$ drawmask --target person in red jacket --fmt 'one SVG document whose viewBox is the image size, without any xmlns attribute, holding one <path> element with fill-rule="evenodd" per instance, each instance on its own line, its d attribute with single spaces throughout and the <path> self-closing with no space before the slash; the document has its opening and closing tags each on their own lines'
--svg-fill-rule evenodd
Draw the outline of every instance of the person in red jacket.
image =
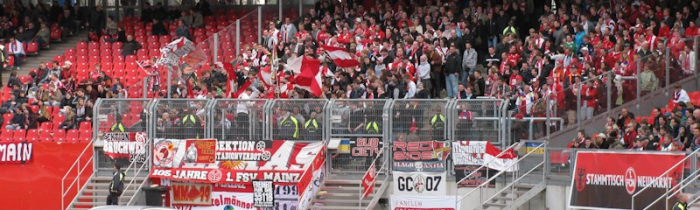
<svg viewBox="0 0 700 210">
<path fill-rule="evenodd" d="M 627 124 L 625 130 L 623 137 L 624 143 L 627 149 L 628 148 L 629 149 L 633 147 L 634 146 L 634 142 L 637 137 L 636 127 L 635 123 L 631 122 Z"/>
<path fill-rule="evenodd" d="M 596 107 L 597 92 L 596 88 L 593 86 L 593 82 L 589 80 L 589 81 L 586 82 L 586 86 L 582 88 L 581 93 L 582 106 L 580 116 L 582 121 L 587 119 L 591 119 L 593 117 L 594 109 L 595 105 Z"/>
</svg>

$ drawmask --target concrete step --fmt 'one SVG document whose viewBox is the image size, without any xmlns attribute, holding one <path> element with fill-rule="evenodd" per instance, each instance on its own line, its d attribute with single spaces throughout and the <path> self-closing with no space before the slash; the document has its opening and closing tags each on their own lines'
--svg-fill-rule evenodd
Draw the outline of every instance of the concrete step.
<svg viewBox="0 0 700 210">
<path fill-rule="evenodd" d="M 490 202 L 486 202 L 488 203 L 484 203 L 483 206 L 485 208 L 491 207 L 504 208 L 508 205 L 506 204 L 496 203 Z"/>
<path fill-rule="evenodd" d="M 107 189 L 86 189 L 82 192 L 86 193 L 99 194 L 103 194 L 107 195 L 108 191 Z M 135 194 L 135 190 L 131 189 L 126 189 L 128 190 L 124 190 L 123 195 L 128 195 L 130 196 Z"/>
<path fill-rule="evenodd" d="M 332 180 L 330 179 L 325 181 L 325 185 L 334 185 L 332 186 L 339 185 L 356 185 L 359 187 L 362 182 L 362 180 L 361 179 L 355 180 Z M 377 178 L 376 184 L 380 185 L 383 183 L 382 179 Z"/>
<path fill-rule="evenodd" d="M 357 199 L 342 199 L 324 198 L 320 198 L 313 201 L 316 203 L 324 203 L 341 204 L 343 203 L 348 204 L 352 203 L 356 204 L 360 201 Z M 372 200 L 370 199 L 363 199 L 362 201 L 363 205 L 364 203 L 368 203 Z"/>
<path fill-rule="evenodd" d="M 18 76 L 24 76 L 28 75 L 30 70 L 39 68 L 39 64 L 45 62 L 52 62 L 54 56 L 58 55 L 62 55 L 65 51 L 65 49 L 71 48 L 75 48 L 77 42 L 86 39 L 87 35 L 87 30 L 83 30 L 72 36 L 63 38 L 62 42 L 56 43 L 51 43 L 50 48 L 48 49 L 40 49 L 39 54 L 37 55 L 27 55 L 27 58 L 23 60 L 20 70 L 18 72 Z M 3 71 L 3 84 L 6 84 L 9 78 L 10 71 Z"/>
<path fill-rule="evenodd" d="M 75 201 L 74 206 L 97 206 L 104 205 L 106 204 L 106 200 L 105 202 L 76 202 Z"/>
</svg>

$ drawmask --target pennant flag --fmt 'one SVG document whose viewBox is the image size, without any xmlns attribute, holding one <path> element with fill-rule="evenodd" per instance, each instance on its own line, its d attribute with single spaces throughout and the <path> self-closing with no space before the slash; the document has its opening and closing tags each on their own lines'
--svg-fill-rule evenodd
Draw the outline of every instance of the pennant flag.
<svg viewBox="0 0 700 210">
<path fill-rule="evenodd" d="M 346 49 L 342 48 L 323 45 L 323 48 L 338 67 L 343 68 L 353 67 L 358 65 L 360 64 Z"/>
<path fill-rule="evenodd" d="M 232 63 L 228 62 L 224 62 L 223 64 L 223 68 L 227 73 L 228 77 L 228 81 L 236 81 L 237 79 L 236 73 Z"/>
<path fill-rule="evenodd" d="M 281 85 L 280 88 L 280 98 L 289 98 L 289 91 L 293 91 L 294 85 L 292 83 L 288 83 L 285 85 Z"/>
<path fill-rule="evenodd" d="M 502 171 L 512 172 L 518 170 L 518 166 L 517 162 L 519 157 L 515 153 L 512 148 L 509 149 L 502 154 L 500 154 L 502 151 L 491 144 L 487 144 L 483 158 L 484 164 L 488 163 L 487 167 L 495 170 Z"/>
</svg>

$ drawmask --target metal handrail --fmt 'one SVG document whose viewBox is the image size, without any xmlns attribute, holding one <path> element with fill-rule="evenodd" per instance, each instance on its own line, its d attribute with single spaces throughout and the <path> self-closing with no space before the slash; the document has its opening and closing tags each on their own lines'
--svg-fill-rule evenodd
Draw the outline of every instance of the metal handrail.
<svg viewBox="0 0 700 210">
<path fill-rule="evenodd" d="M 513 185 L 518 182 L 527 175 L 531 174 L 536 169 L 540 167 L 544 166 L 545 161 L 544 160 L 538 164 L 527 172 L 521 175 L 520 176 L 520 177 L 514 180 L 508 185 L 504 187 L 500 190 L 495 193 L 494 194 L 494 195 L 487 199 L 485 200 L 487 201 L 491 200 L 502 193 L 504 191 L 510 187 L 512 191 L 512 189 Z"/>
<path fill-rule="evenodd" d="M 366 208 L 365 209 L 365 210 L 369 210 L 373 208 L 381 197 L 382 196 L 378 197 L 376 195 L 370 202 Z M 377 176 L 378 176 L 380 171 L 381 171 L 386 167 L 389 162 L 388 161 L 384 161 L 384 162 L 380 168 L 378 169 L 377 170 Z M 387 183 L 388 180 L 390 176 L 385 176 L 384 181 L 381 183 Z M 373 184 L 374 184 L 376 188 L 376 180 Z"/>
<path fill-rule="evenodd" d="M 465 177 L 455 183 L 460 183 L 465 180 L 473 176 L 476 172 L 480 173 L 479 171 L 484 168 L 493 161 L 494 161 L 497 159 L 495 158 L 481 165 L 481 166 L 474 170 L 469 174 L 465 176 Z M 510 149 L 514 148 L 516 146 L 520 144 L 516 143 L 501 151 L 496 157 L 498 157 L 502 155 L 507 151 Z"/>
<path fill-rule="evenodd" d="M 362 206 L 362 201 L 364 197 L 364 190 L 362 186 L 362 185 L 364 181 L 364 176 L 365 176 L 369 173 L 371 168 L 376 165 L 376 161 L 382 156 L 386 147 L 383 147 L 377 155 L 372 161 L 372 163 L 366 171 L 361 178 L 359 185 L 359 197 L 358 206 L 361 210 Z M 376 176 L 378 176 L 379 172 L 386 163 L 388 161 L 384 161 L 384 163 L 379 169 L 375 168 L 375 180 L 373 184 L 374 185 L 376 185 Z"/>
<path fill-rule="evenodd" d="M 150 150 L 149 151 L 148 145 L 152 144 L 153 139 L 148 139 L 145 144 L 144 146 L 147 152 L 143 155 L 147 155 L 146 159 L 141 165 L 134 173 L 132 178 L 127 185 L 125 185 L 124 189 L 129 189 L 132 183 L 133 184 L 136 179 L 138 174 L 140 173 L 143 168 L 149 165 L 150 161 L 151 155 L 148 154 Z M 147 180 L 147 177 L 139 186 L 136 190 L 134 194 L 135 195 L 131 197 L 127 203 L 127 205 L 131 203 L 135 197 L 138 197 L 136 195 L 143 185 Z M 137 161 L 133 161 L 125 171 L 129 171 L 129 169 L 137 167 L 136 166 Z"/>
<path fill-rule="evenodd" d="M 689 184 L 682 185 L 682 183 L 689 179 L 693 179 L 698 178 L 696 176 L 700 170 L 696 170 L 696 171 L 690 174 L 687 178 L 682 180 L 674 186 L 669 189 L 674 191 L 670 196 L 669 191 L 668 185 L 666 188 L 666 192 L 653 201 L 644 208 L 645 210 L 649 208 L 654 205 L 663 198 L 667 201 L 673 196 L 680 192 L 683 188 Z M 684 164 L 687 158 L 693 157 L 695 152 L 699 151 L 700 149 L 694 151 L 670 168 L 663 174 L 654 179 L 651 183 L 657 182 L 661 177 L 665 177 L 675 168 L 681 166 L 678 164 Z M 649 184 L 643 188 L 643 189 L 636 193 L 632 197 L 632 208 L 634 208 L 634 200 L 635 196 L 648 188 L 652 184 Z M 666 202 L 666 208 L 668 208 L 668 202 Z"/>
<path fill-rule="evenodd" d="M 687 178 L 682 180 L 675 186 L 671 188 L 671 191 L 668 188 L 666 192 L 665 192 L 663 196 L 660 197 L 656 200 L 660 199 L 665 196 L 666 198 L 666 205 L 668 205 L 668 201 L 682 191 L 685 187 L 690 185 L 697 179 L 700 174 L 700 170 L 696 170 L 696 171 L 690 174 Z M 687 180 L 691 180 L 690 181 L 684 184 L 680 184 L 686 182 Z M 652 204 L 651 204 L 644 209 L 648 209 Z M 669 192 L 672 192 L 669 196 L 668 194 Z M 674 189 L 678 187 L 680 189 Z M 657 202 L 655 199 L 654 203 Z M 665 207 L 668 208 L 668 207 L 669 206 Z"/>
<path fill-rule="evenodd" d="M 61 180 L 61 189 L 62 193 L 61 200 L 61 210 L 66 209 L 65 204 L 65 198 L 71 188 L 77 183 L 78 194 L 81 191 L 80 181 L 79 181 L 83 171 L 84 171 L 89 163 L 94 160 L 94 156 L 92 156 L 86 162 L 83 167 L 78 169 L 75 179 L 71 182 L 67 189 L 65 186 L 65 181 L 69 175 L 72 170 L 80 165 L 80 161 L 83 156 L 88 150 L 88 148 L 92 148 L 93 144 L 93 141 L 90 141 L 85 147 L 71 166 Z M 95 170 L 92 170 L 93 174 L 94 174 Z"/>
<path fill-rule="evenodd" d="M 494 180 L 502 174 L 506 172 L 507 171 L 503 170 L 498 173 L 494 175 L 489 179 L 473 189 L 471 191 L 467 193 L 456 201 L 458 203 L 462 200 L 478 190 L 480 190 L 492 181 Z M 523 156 L 519 158 L 519 160 L 511 164 L 507 167 L 505 168 L 511 168 L 516 165 L 520 163 L 519 162 L 523 160 L 528 156 L 532 154 L 538 150 L 540 148 L 546 145 L 547 144 L 541 144 Z M 481 203 L 481 198 L 480 201 Z"/>
<path fill-rule="evenodd" d="M 698 148 L 691 153 L 689 154 L 680 161 L 672 166 L 667 170 L 665 172 L 658 176 L 651 182 L 649 183 L 654 183 L 659 181 L 662 177 L 667 177 L 669 173 L 677 167 L 683 164 L 689 157 L 693 157 L 697 156 L 695 154 L 699 152 L 700 148 Z M 633 194 L 631 200 L 631 206 L 633 210 L 635 206 L 635 202 L 634 202 L 636 197 L 647 189 L 652 185 L 648 185 L 646 186 L 645 186 L 640 190 Z"/>
</svg>

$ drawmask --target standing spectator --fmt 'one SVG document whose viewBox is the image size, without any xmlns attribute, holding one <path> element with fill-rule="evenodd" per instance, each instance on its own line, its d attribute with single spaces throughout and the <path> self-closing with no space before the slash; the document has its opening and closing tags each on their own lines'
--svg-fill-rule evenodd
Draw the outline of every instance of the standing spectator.
<svg viewBox="0 0 700 210">
<path fill-rule="evenodd" d="M 105 27 L 105 22 L 106 16 L 103 10 L 102 6 L 96 6 L 94 10 L 92 10 L 89 14 L 88 22 L 86 24 L 90 30 L 96 33 L 98 37 L 101 36 L 102 31 Z"/>
<path fill-rule="evenodd" d="M 659 83 L 658 79 L 654 73 L 649 65 L 644 65 L 644 70 L 639 76 L 640 81 L 641 85 L 641 94 L 644 95 L 649 94 L 649 93 L 654 91 L 659 87 Z"/>
<path fill-rule="evenodd" d="M 582 102 L 581 107 L 582 105 L 581 112 L 581 121 L 585 120 L 590 119 L 593 117 L 594 109 L 596 105 L 597 96 L 597 92 L 596 87 L 592 84 L 594 83 L 590 80 L 586 82 L 586 86 L 581 89 L 583 89 L 581 93 Z"/>
<path fill-rule="evenodd" d="M 457 75 L 461 70 L 461 60 L 458 52 L 455 45 L 451 45 L 449 53 L 445 67 L 446 82 L 447 96 L 450 98 L 454 98 L 456 97 L 458 82 Z"/>
<path fill-rule="evenodd" d="M 461 83 L 466 84 L 467 82 L 467 78 L 474 72 L 472 72 L 476 66 L 478 54 L 475 49 L 472 48 L 472 44 L 470 43 L 466 43 L 466 48 L 464 52 L 462 63 L 462 70 L 464 71 L 461 71 L 460 76 Z"/>
<path fill-rule="evenodd" d="M 153 19 L 152 30 L 152 34 L 155 35 L 165 35 L 169 34 L 165 26 L 161 21 L 157 19 Z"/>
</svg>

